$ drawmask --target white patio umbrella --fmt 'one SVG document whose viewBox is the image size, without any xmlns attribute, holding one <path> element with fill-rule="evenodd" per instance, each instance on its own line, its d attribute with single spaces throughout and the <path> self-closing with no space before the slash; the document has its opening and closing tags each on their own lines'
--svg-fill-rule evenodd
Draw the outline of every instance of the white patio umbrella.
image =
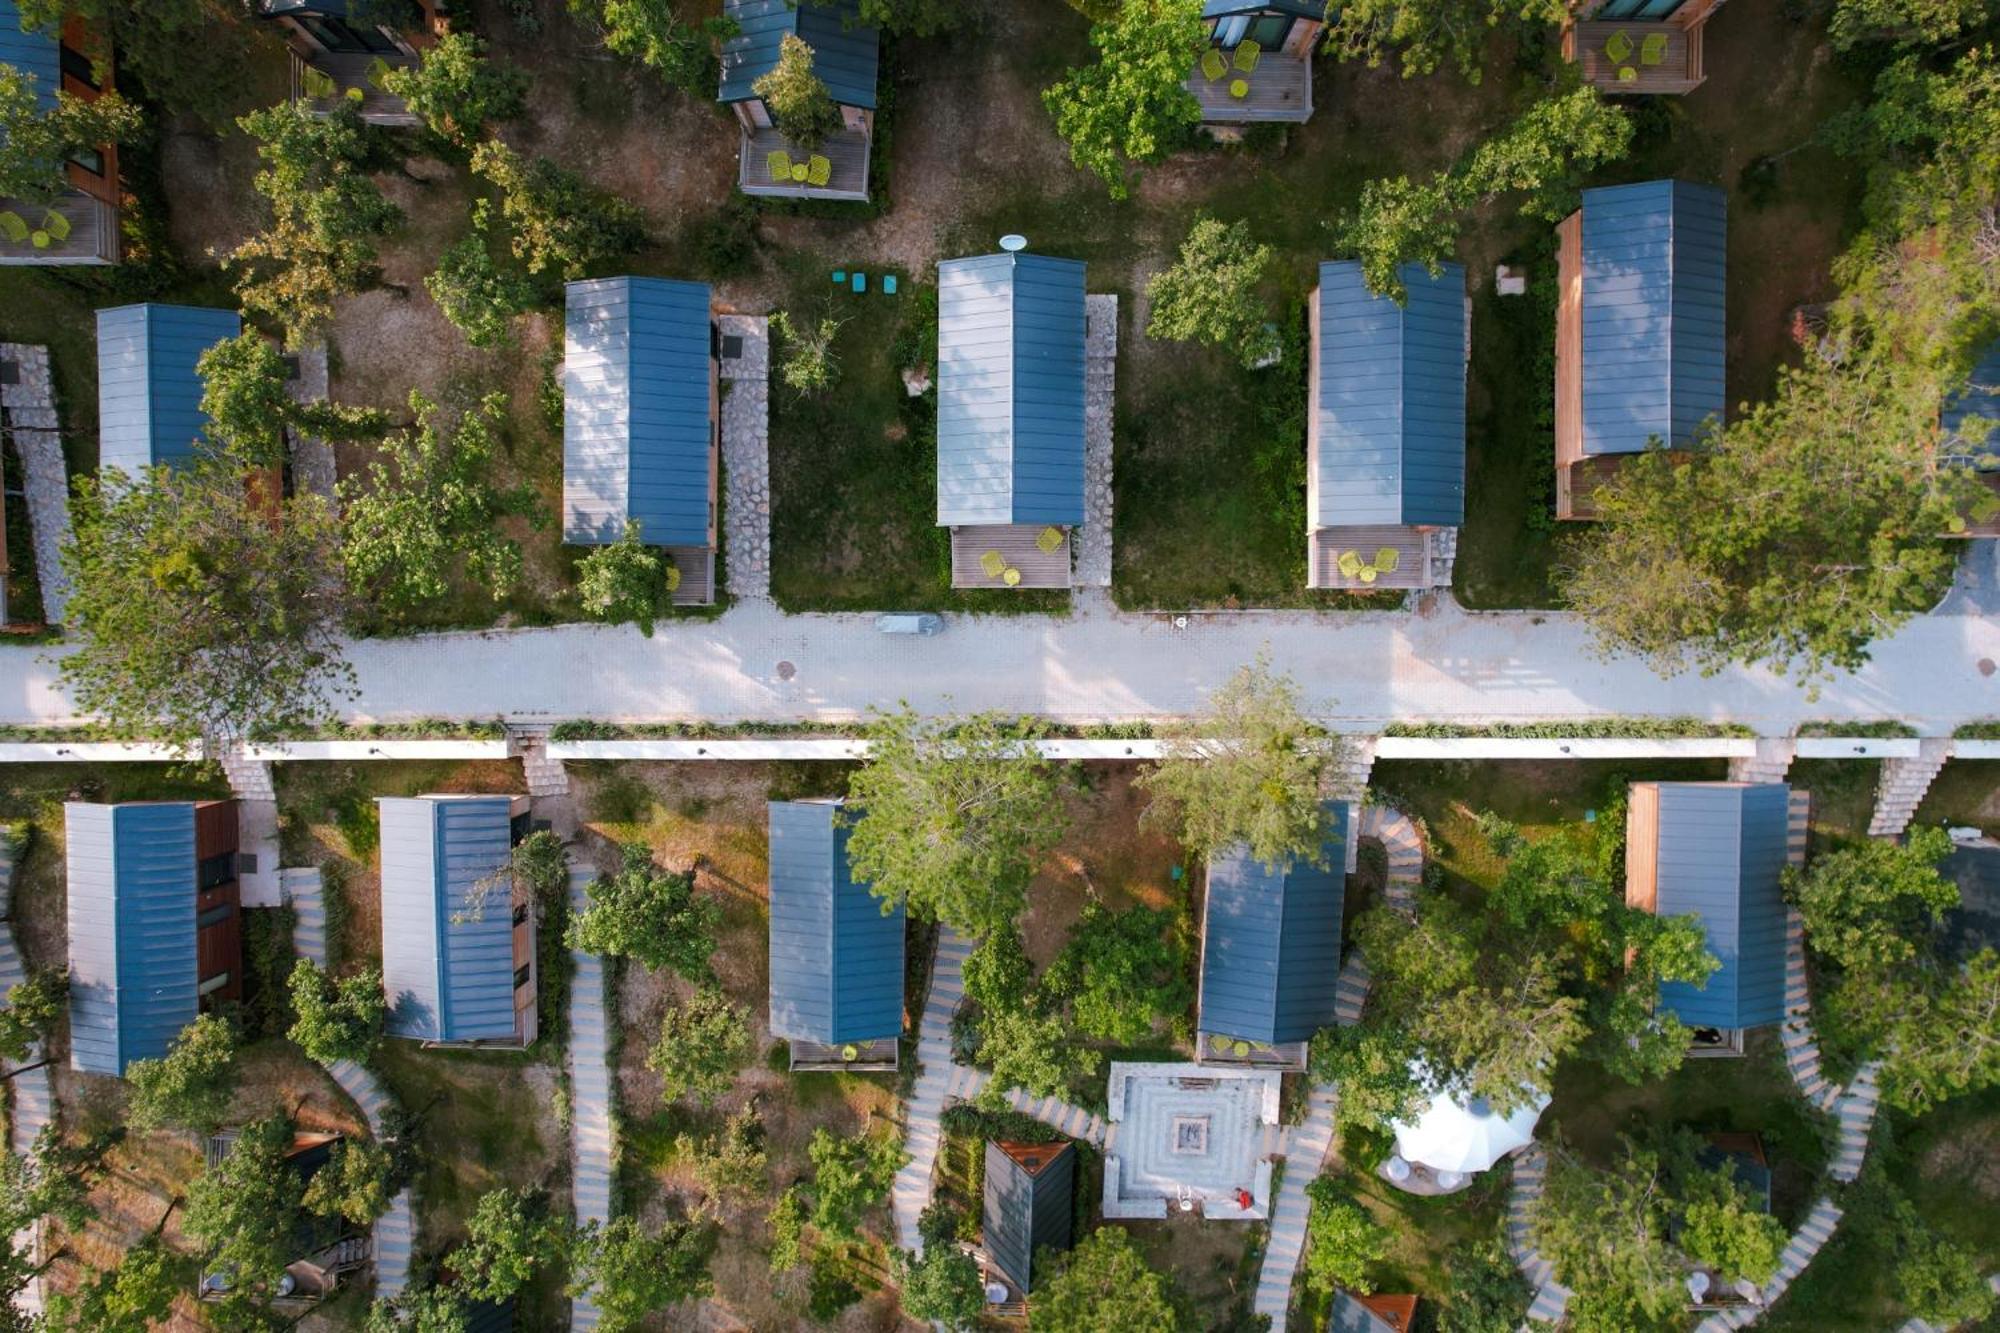
<svg viewBox="0 0 2000 1333">
<path fill-rule="evenodd" d="M 1462 1098 L 1440 1090 L 1414 1123 L 1393 1122 L 1398 1153 L 1404 1158 L 1441 1172 L 1475 1173 L 1486 1170 L 1506 1154 L 1531 1142 L 1536 1123 L 1551 1099 L 1540 1094 L 1510 1115 L 1502 1116 L 1482 1097 Z"/>
</svg>

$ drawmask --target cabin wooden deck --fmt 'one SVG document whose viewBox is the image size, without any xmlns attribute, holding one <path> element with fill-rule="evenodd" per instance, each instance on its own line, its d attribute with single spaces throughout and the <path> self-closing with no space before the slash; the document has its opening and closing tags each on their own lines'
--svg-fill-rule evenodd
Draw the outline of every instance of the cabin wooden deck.
<svg viewBox="0 0 2000 1333">
<path fill-rule="evenodd" d="M 1610 480 L 1627 455 L 1619 454 L 1586 455 L 1568 466 L 1559 465 L 1557 471 L 1556 515 L 1561 520 L 1594 521 L 1598 516 L 1594 501 L 1595 490 Z"/>
<path fill-rule="evenodd" d="M 363 120 L 373 125 L 411 127 L 422 124 L 421 118 L 408 110 L 404 99 L 376 88 L 368 76 L 378 57 L 373 55 L 320 53 L 308 60 L 295 49 L 292 53 L 292 96 L 323 112 L 331 110 L 334 99 L 307 95 L 305 85 L 307 68 L 315 69 L 332 79 L 340 98 L 350 98 L 350 90 L 359 90 L 358 110 Z M 398 53 L 388 53 L 379 58 L 390 67 L 397 68 L 416 64 L 414 58 Z"/>
<path fill-rule="evenodd" d="M 1319 528 L 1310 533 L 1308 572 L 1308 588 L 1365 591 L 1406 590 L 1429 588 L 1431 564 L 1431 531 L 1425 528 L 1386 525 Z M 1364 563 L 1372 562 L 1383 548 L 1396 550 L 1398 557 L 1397 568 L 1368 582 L 1342 574 L 1337 565 L 1343 551 L 1356 551 Z"/>
<path fill-rule="evenodd" d="M 999 551 L 1007 567 L 1018 569 L 1022 577 L 1016 589 L 1065 589 L 1072 586 L 1071 534 L 1065 529 L 1063 543 L 1052 553 L 1044 553 L 1037 544 L 1046 524 L 965 526 L 952 528 L 952 585 L 956 588 L 1006 588 L 1004 579 L 987 575 L 981 559 L 989 551 Z"/>
<path fill-rule="evenodd" d="M 816 188 L 801 182 L 771 180 L 768 154 L 783 149 L 795 162 L 808 160 L 811 152 L 802 150 L 773 128 L 743 132 L 740 149 L 739 188 L 748 195 L 866 202 L 868 195 L 871 136 L 860 131 L 842 130 L 827 138 L 817 151 L 829 160 L 832 170 L 828 185 Z"/>
<path fill-rule="evenodd" d="M 854 1049 L 856 1059 L 842 1060 L 843 1049 L 840 1044 L 823 1044 L 797 1039 L 790 1041 L 790 1069 L 801 1072 L 893 1072 L 898 1068 L 899 1047 L 898 1038 L 891 1037 L 849 1043 Z"/>
<path fill-rule="evenodd" d="M 715 553 L 712 548 L 696 547 L 669 547 L 664 549 L 672 558 L 681 575 L 681 582 L 671 598 L 675 606 L 705 606 L 714 603 L 715 581 Z"/>
<path fill-rule="evenodd" d="M 1687 28 L 1672 22 L 1586 21 L 1569 25 L 1563 36 L 1564 57 L 1579 63 L 1584 80 L 1608 93 L 1631 95 L 1677 95 L 1691 91 L 1704 81 L 1702 23 Z M 1668 42 L 1661 62 L 1651 65 L 1641 63 L 1641 51 L 1646 37 L 1664 35 Z M 1606 53 L 1606 44 L 1620 31 L 1632 42 L 1632 52 L 1624 62 L 1613 62 Z M 1620 80 L 1620 69 L 1634 70 L 1635 79 Z"/>
<path fill-rule="evenodd" d="M 1313 111 L 1311 58 L 1267 50 L 1252 73 L 1242 76 L 1232 66 L 1220 80 L 1209 81 L 1197 65 L 1185 85 L 1201 103 L 1203 123 L 1238 124 L 1261 122 L 1306 122 Z M 1230 84 L 1235 78 L 1244 78 L 1250 85 L 1248 95 L 1242 99 L 1231 97 Z"/>
<path fill-rule="evenodd" d="M 79 189 L 70 189 L 47 205 L 0 197 L 0 208 L 17 214 L 32 230 L 40 228 L 47 213 L 54 212 L 70 224 L 69 237 L 37 249 L 29 238 L 15 243 L 0 237 L 0 265 L 80 265 L 117 263 L 121 255 L 118 216 L 116 208 Z"/>
</svg>

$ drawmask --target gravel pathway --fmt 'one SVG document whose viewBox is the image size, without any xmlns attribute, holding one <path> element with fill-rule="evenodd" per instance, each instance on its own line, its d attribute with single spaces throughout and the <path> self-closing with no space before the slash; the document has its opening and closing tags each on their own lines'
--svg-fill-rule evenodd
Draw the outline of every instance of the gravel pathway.
<svg viewBox="0 0 2000 1333">
<path fill-rule="evenodd" d="M 60 565 L 59 552 L 70 531 L 67 472 L 53 390 L 49 354 L 46 347 L 0 343 L 0 357 L 14 361 L 18 368 L 18 383 L 0 386 L 0 405 L 26 475 L 18 480 L 26 494 L 37 579 L 41 590 L 44 619 L 49 624 L 64 624 L 70 585 Z"/>
<path fill-rule="evenodd" d="M 742 356 L 722 361 L 725 390 L 721 413 L 723 470 L 726 490 L 723 501 L 724 549 L 724 588 L 733 598 L 768 600 L 770 592 L 770 477 L 768 445 L 768 411 L 770 348 L 768 317 L 725 314 L 718 321 L 723 336 L 742 338 Z"/>
</svg>

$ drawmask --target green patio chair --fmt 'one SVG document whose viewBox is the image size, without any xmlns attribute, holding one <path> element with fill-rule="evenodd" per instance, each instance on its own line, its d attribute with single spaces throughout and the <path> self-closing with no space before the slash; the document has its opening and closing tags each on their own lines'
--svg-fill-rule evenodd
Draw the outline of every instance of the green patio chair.
<svg viewBox="0 0 2000 1333">
<path fill-rule="evenodd" d="M 1388 547 L 1378 548 L 1374 561 L 1374 566 L 1379 572 L 1386 573 L 1394 572 L 1399 568 L 1400 560 L 1400 553 L 1396 548 Z"/>
<path fill-rule="evenodd" d="M 812 154 L 808 161 L 807 183 L 814 188 L 825 188 L 831 181 L 832 165 L 828 157 L 818 154 Z"/>
<path fill-rule="evenodd" d="M 789 153 L 781 148 L 767 151 L 766 160 L 767 171 L 771 180 L 780 182 L 789 180 L 791 176 L 791 161 Z"/>
<path fill-rule="evenodd" d="M 1244 74 L 1253 73 L 1257 67 L 1263 53 L 1262 48 L 1253 42 L 1246 42 L 1237 46 L 1232 55 L 1232 63 L 1235 69 Z"/>
<path fill-rule="evenodd" d="M 1622 65 L 1631 57 L 1635 45 L 1629 35 L 1622 29 L 1616 31 L 1606 40 L 1604 48 L 1606 57 L 1614 64 Z"/>
<path fill-rule="evenodd" d="M 989 550 L 980 557 L 980 567 L 989 578 L 1000 579 L 1007 569 L 1005 557 L 997 550 Z"/>
<path fill-rule="evenodd" d="M 1343 577 L 1353 579 L 1359 576 L 1363 568 L 1359 553 L 1353 550 L 1346 550 L 1339 553 L 1335 565 Z"/>
<path fill-rule="evenodd" d="M 1628 65 L 1619 68 L 1616 75 L 1618 83 L 1635 83 L 1638 79 L 1638 72 L 1636 68 Z"/>
<path fill-rule="evenodd" d="M 680 588 L 682 583 L 682 572 L 678 566 L 670 564 L 665 571 L 665 580 L 666 588 L 670 595 L 677 592 Z"/>
<path fill-rule="evenodd" d="M 383 92 L 389 92 L 387 76 L 393 67 L 382 56 L 376 55 L 367 67 L 366 80 L 371 87 Z"/>
<path fill-rule="evenodd" d="M 1250 91 L 1250 84 L 1246 79 L 1238 78 L 1231 81 L 1229 91 L 1232 98 L 1238 100 L 1246 99 Z"/>
<path fill-rule="evenodd" d="M 1218 48 L 1210 47 L 1202 55 L 1199 66 L 1202 73 L 1209 82 L 1218 81 L 1226 75 L 1228 67 L 1226 59 Z"/>
<path fill-rule="evenodd" d="M 12 210 L 0 211 L 0 234 L 10 243 L 19 244 L 28 240 L 31 229 L 23 218 Z"/>
<path fill-rule="evenodd" d="M 1062 548 L 1065 534 L 1058 528 L 1052 525 L 1044 528 L 1037 538 L 1036 546 L 1043 554 L 1052 555 Z"/>
<path fill-rule="evenodd" d="M 308 66 L 303 69 L 301 77 L 301 87 L 305 96 L 311 99 L 331 99 L 338 95 L 339 88 L 332 76 L 324 71 Z"/>
<path fill-rule="evenodd" d="M 1001 576 L 1003 584 L 1010 588 L 1018 587 L 1022 581 L 1022 573 L 1018 568 L 1008 567 Z"/>
<path fill-rule="evenodd" d="M 68 240 L 72 231 L 72 225 L 69 219 L 62 214 L 51 210 L 44 217 L 42 227 L 55 241 L 62 242 Z"/>
<path fill-rule="evenodd" d="M 1664 34 L 1655 34 L 1647 35 L 1640 45 L 1640 64 L 1647 66 L 1657 66 L 1662 64 L 1668 48 L 1668 37 Z"/>
</svg>

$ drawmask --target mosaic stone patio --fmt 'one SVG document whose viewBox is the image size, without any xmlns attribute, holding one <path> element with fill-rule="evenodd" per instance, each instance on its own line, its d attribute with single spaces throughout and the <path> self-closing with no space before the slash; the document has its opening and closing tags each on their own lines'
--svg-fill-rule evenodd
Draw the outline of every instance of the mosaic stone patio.
<svg viewBox="0 0 2000 1333">
<path fill-rule="evenodd" d="M 1108 1093 L 1111 1126 L 1107 1143 L 1103 1211 L 1106 1218 L 1162 1218 L 1172 1211 L 1194 1212 L 1213 1220 L 1262 1220 L 1268 1213 L 1272 1166 L 1267 1154 L 1268 1132 L 1279 1120 L 1280 1076 L 1277 1072 L 1222 1068 L 1186 1063 L 1112 1063 Z M 1250 1193 L 1250 1207 L 1241 1206 L 1241 1193 Z"/>
</svg>

